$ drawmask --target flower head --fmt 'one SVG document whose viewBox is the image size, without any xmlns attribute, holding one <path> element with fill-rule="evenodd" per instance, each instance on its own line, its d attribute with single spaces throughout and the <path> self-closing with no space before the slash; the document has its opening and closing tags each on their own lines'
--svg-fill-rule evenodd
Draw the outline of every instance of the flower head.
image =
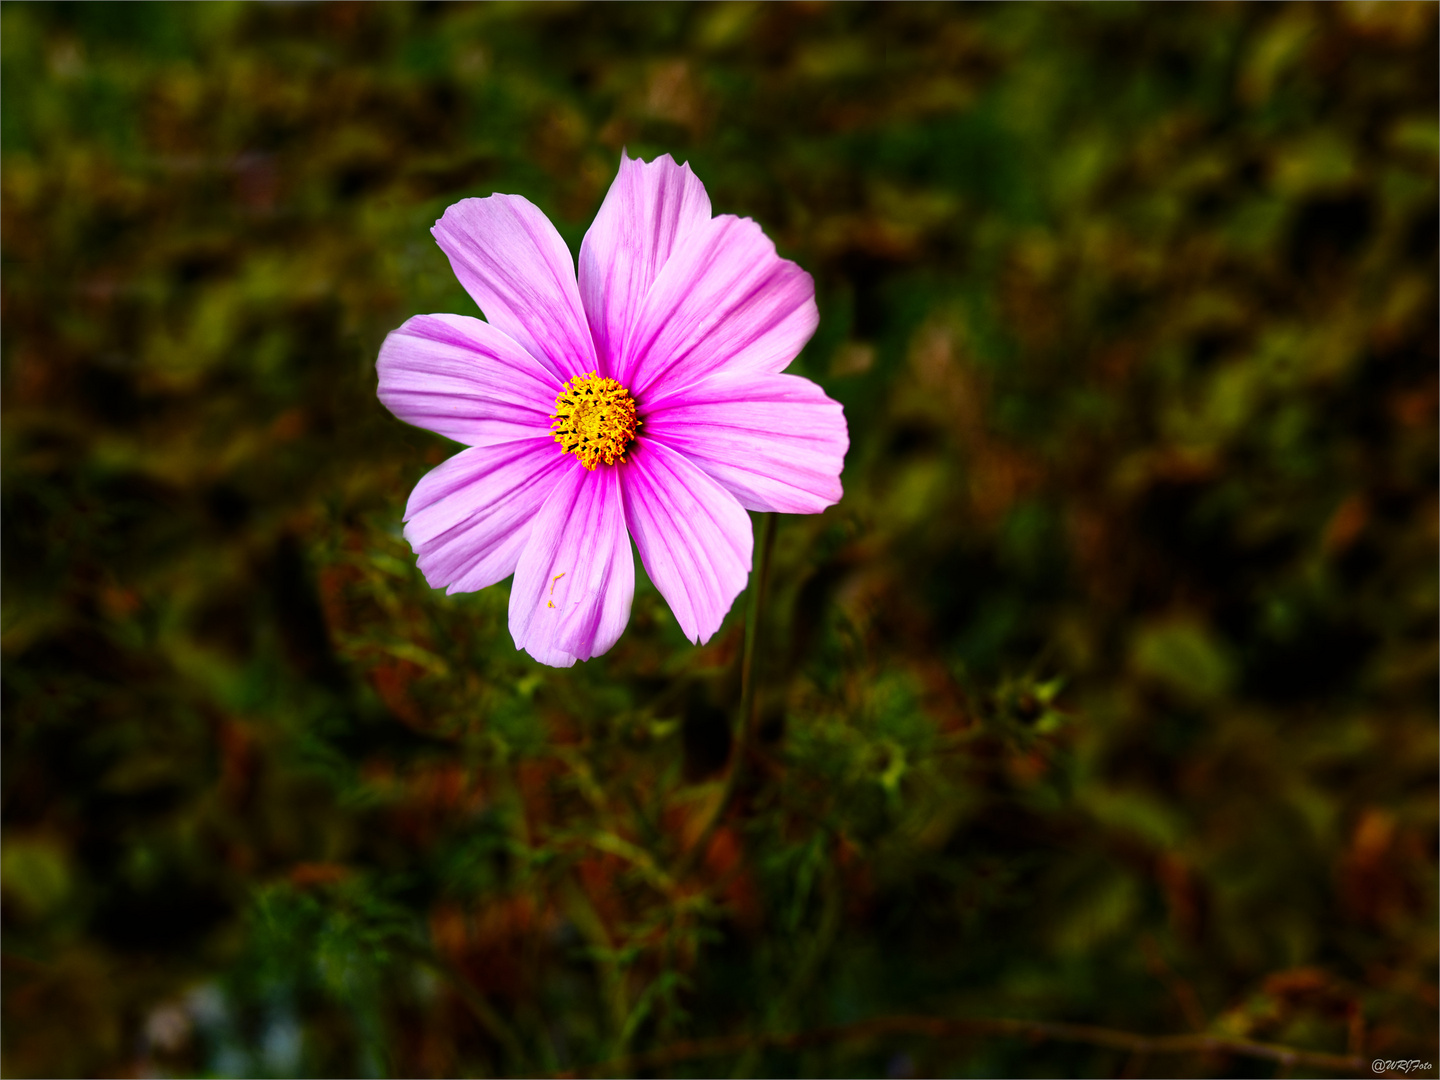
<svg viewBox="0 0 1440 1080">
<path fill-rule="evenodd" d="M 565 243 L 542 212 L 521 196 L 497 194 L 452 204 L 431 231 L 488 321 L 457 315 L 416 315 L 386 337 L 378 359 L 379 399 L 398 417 L 468 446 L 421 479 L 407 504 L 405 534 L 430 585 L 452 592 L 478 590 L 514 574 L 508 617 L 515 644 L 543 663 L 566 667 L 609 650 L 628 622 L 634 584 L 632 537 L 646 570 L 691 640 L 703 644 L 717 630 L 751 570 L 752 532 L 746 509 L 811 514 L 837 502 L 848 437 L 842 409 L 809 380 L 781 373 L 812 335 L 818 320 L 811 277 L 777 252 L 753 220 L 711 214 L 707 192 L 689 168 L 665 156 L 648 163 L 622 156 L 620 171 L 581 246 L 578 277 Z"/>
</svg>

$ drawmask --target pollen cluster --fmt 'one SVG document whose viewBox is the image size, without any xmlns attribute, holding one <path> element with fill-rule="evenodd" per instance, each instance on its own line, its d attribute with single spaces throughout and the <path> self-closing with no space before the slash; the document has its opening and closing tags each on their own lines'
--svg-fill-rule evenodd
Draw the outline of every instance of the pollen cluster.
<svg viewBox="0 0 1440 1080">
<path fill-rule="evenodd" d="M 626 389 L 614 379 L 600 377 L 596 371 L 588 376 L 578 376 L 570 380 L 556 399 L 556 411 L 551 417 L 556 440 L 566 452 L 575 454 L 587 470 L 593 470 L 603 460 L 607 465 L 625 461 L 625 452 L 635 438 L 640 422 L 636 417 L 636 405 Z"/>
</svg>

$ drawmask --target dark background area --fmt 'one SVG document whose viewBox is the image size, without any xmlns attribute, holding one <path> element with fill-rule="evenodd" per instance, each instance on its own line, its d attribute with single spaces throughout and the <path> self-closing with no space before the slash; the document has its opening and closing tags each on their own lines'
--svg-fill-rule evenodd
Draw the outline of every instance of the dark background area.
<svg viewBox="0 0 1440 1080">
<path fill-rule="evenodd" d="M 879 1035 L 765 1049 L 763 1037 L 902 1015 L 1062 1020 L 1149 1034 L 1218 1033 L 1343 1054 L 1434 1060 L 1437 1052 L 1437 7 L 1433 4 L 778 5 L 9 4 L 0 5 L 0 270 L 3 274 L 3 1067 L 6 1075 L 435 1076 L 556 1072 L 720 1035 L 752 1048 L 656 1067 L 668 1075 L 1306 1075 L 1232 1054 L 1150 1056 L 1063 1040 Z M 506 625 L 507 584 L 452 598 L 427 588 L 399 531 L 409 489 L 456 447 L 393 419 L 376 400 L 374 362 L 383 335 L 415 312 L 477 313 L 427 231 L 449 202 L 496 191 L 526 195 L 576 249 L 627 148 L 690 161 L 718 212 L 751 216 L 816 279 L 821 327 L 794 366 L 845 405 L 851 438 L 841 504 L 816 517 L 780 517 L 761 626 L 758 733 L 721 826 L 688 856 L 721 790 L 740 684 L 743 597 L 711 644 L 690 647 L 641 570 L 629 629 L 608 656 L 558 672 L 515 652 Z"/>
</svg>

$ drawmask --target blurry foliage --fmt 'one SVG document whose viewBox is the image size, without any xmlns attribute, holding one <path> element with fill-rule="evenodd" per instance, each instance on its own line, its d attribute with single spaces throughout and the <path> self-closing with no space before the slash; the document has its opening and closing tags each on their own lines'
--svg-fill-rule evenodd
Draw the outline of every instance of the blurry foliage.
<svg viewBox="0 0 1440 1080">
<path fill-rule="evenodd" d="M 795 1031 L 891 1013 L 1065 1019 L 1151 1033 L 1209 1031 L 1396 1058 L 1436 1056 L 1437 34 L 1434 4 L 1256 5 L 6 5 L 3 29 L 3 767 L 4 1069 L 7 1074 L 439 1075 L 558 1071 L 695 1036 Z M 765 606 L 757 726 L 733 802 L 714 830 L 738 695 L 743 603 L 708 647 L 691 648 L 642 572 L 629 630 L 609 656 L 560 672 L 515 653 L 506 625 L 506 586 L 451 598 L 427 588 L 399 531 L 409 488 L 455 448 L 391 418 L 375 399 L 374 359 L 384 334 L 413 312 L 476 312 L 426 230 L 450 201 L 497 191 L 524 193 L 578 246 L 624 148 L 689 160 L 720 211 L 751 215 L 816 278 L 822 326 L 795 366 L 845 405 L 852 438 L 842 504 L 815 518 L 781 518 Z M 1087 1075 L 1133 1068 L 1219 1076 L 1273 1066 L 1214 1057 L 1129 1062 L 1117 1051 L 1051 1042 L 890 1038 L 678 1064 L 678 1074 Z"/>
</svg>

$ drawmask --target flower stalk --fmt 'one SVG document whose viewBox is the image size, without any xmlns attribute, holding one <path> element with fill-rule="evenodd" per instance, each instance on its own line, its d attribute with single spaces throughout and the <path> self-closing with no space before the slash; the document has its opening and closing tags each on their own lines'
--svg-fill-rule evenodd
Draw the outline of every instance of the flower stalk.
<svg viewBox="0 0 1440 1080">
<path fill-rule="evenodd" d="M 763 604 L 774 541 L 774 513 L 758 513 L 757 555 L 752 572 L 747 600 L 744 643 L 742 648 L 740 705 L 733 723 L 729 758 L 722 792 L 697 840 L 685 854 L 676 877 L 682 878 L 688 875 L 702 858 L 735 796 L 755 726 L 756 679 L 754 660 L 761 629 Z"/>
<path fill-rule="evenodd" d="M 732 736 L 732 758 L 729 772 L 733 775 L 747 745 L 754 727 L 755 693 L 754 657 L 760 632 L 762 599 L 768 583 L 768 574 L 774 539 L 774 514 L 760 512 L 757 516 L 759 524 L 756 548 L 758 553 L 747 603 L 741 674 L 742 681 L 740 709 Z"/>
</svg>

